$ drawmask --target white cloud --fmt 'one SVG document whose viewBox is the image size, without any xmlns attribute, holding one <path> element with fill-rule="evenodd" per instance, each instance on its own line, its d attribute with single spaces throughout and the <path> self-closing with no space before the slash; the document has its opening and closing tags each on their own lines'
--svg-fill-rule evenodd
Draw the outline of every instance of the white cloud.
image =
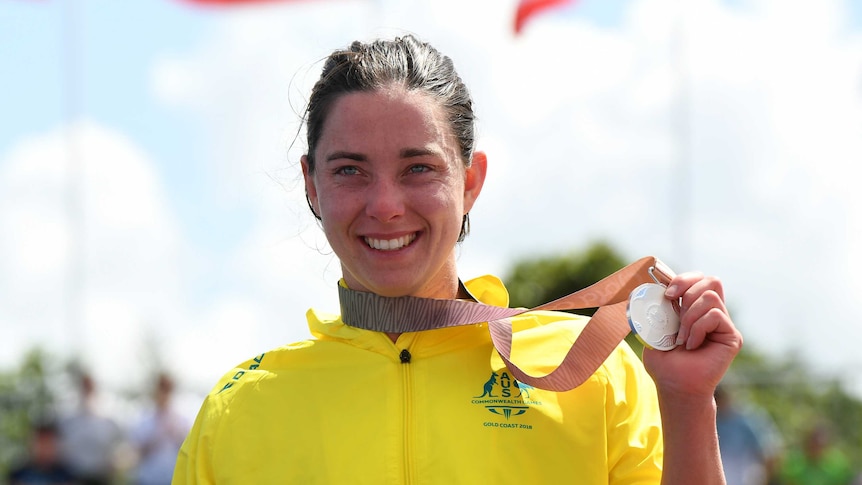
<svg viewBox="0 0 862 485">
<path fill-rule="evenodd" d="M 651 253 L 669 261 L 723 276 L 731 306 L 751 345 L 777 352 L 802 347 L 805 356 L 827 369 L 859 363 L 849 344 L 859 337 L 851 301 L 862 288 L 862 202 L 848 171 L 862 156 L 860 89 L 862 45 L 859 35 L 841 31 L 840 1 L 808 5 L 751 1 L 742 9 L 714 0 L 700 0 L 682 12 L 669 0 L 636 0 L 618 28 L 603 29 L 578 20 L 543 15 L 522 37 L 511 37 L 508 9 L 495 3 L 446 0 L 388 9 L 366 2 L 343 2 L 335 12 L 325 2 L 252 9 L 223 17 L 197 50 L 163 60 L 152 68 L 152 87 L 162 101 L 199 115 L 212 168 L 213 193 L 222 193 L 224 207 L 200 207 L 215 213 L 237 202 L 251 208 L 251 228 L 237 247 L 224 254 L 189 246 L 147 157 L 120 135 L 92 125 L 81 128 L 87 171 L 87 314 L 93 343 L 116 328 L 124 332 L 100 358 L 114 363 L 146 323 L 163 335 L 167 351 L 199 389 L 206 389 L 231 366 L 262 351 L 306 336 L 304 312 L 309 305 L 335 309 L 334 285 L 340 271 L 307 210 L 296 164 L 305 144 L 301 138 L 290 148 L 303 104 L 320 66 L 317 62 L 331 50 L 374 33 L 415 32 L 452 56 L 475 96 L 480 118 L 480 146 L 490 154 L 490 178 L 473 215 L 473 232 L 460 253 L 462 275 L 504 271 L 516 258 L 579 247 L 600 236 L 611 241 L 632 258 Z M 0 319 L 15 323 L 14 335 L 23 342 L 62 332 L 63 270 L 69 258 L 63 171 L 63 136 L 60 132 L 26 141 L 0 162 L 0 231 L 11 236 L 0 239 Z M 674 127 L 681 114 L 690 122 L 692 177 L 684 176 Z M 677 111 L 679 79 L 673 52 L 685 52 L 690 92 L 688 111 Z M 673 29 L 678 15 L 685 15 L 687 46 L 680 50 Z M 694 231 L 687 239 L 673 233 L 683 228 Z"/>
<path fill-rule="evenodd" d="M 543 16 L 520 38 L 512 38 L 507 10 L 479 2 L 463 4 L 456 19 L 447 14 L 455 2 L 414 3 L 424 14 L 409 16 L 389 9 L 379 24 L 400 25 L 400 30 L 376 28 L 377 33 L 412 31 L 429 40 L 453 57 L 477 99 L 482 137 L 479 145 L 489 151 L 491 177 L 474 214 L 474 233 L 461 251 L 462 270 L 469 275 L 486 271 L 502 272 L 515 257 L 580 246 L 595 237 L 607 237 L 632 257 L 654 252 L 672 261 L 683 243 L 671 231 L 692 229 L 689 264 L 725 276 L 752 343 L 778 352 L 794 344 L 795 336 L 777 337 L 789 319 L 802 320 L 796 327 L 803 338 L 815 338 L 804 315 L 819 315 L 828 322 L 841 320 L 845 308 L 838 304 L 828 310 L 815 303 L 829 298 L 807 285 L 781 289 L 774 280 L 791 278 L 799 261 L 811 261 L 812 253 L 827 272 L 818 281 L 837 279 L 844 288 L 859 282 L 834 262 L 839 258 L 858 262 L 858 256 L 826 253 L 822 248 L 837 244 L 852 254 L 851 233 L 839 234 L 833 229 L 860 212 L 858 199 L 840 168 L 860 156 L 858 84 L 859 42 L 838 31 L 841 15 L 839 3 L 788 6 L 785 2 L 750 2 L 741 8 L 706 0 L 682 7 L 666 0 L 635 1 L 621 26 L 605 30 L 581 21 Z M 227 20 L 210 48 L 192 56 L 185 66 L 201 70 L 198 79 L 216 80 L 202 91 L 221 92 L 203 103 L 224 110 L 209 128 L 216 133 L 242 133 L 221 142 L 233 146 L 223 152 L 245 154 L 262 166 L 292 168 L 278 152 L 265 152 L 283 127 L 295 130 L 296 114 L 286 102 L 284 79 L 301 76 L 289 89 L 306 95 L 317 69 L 311 62 L 374 27 L 373 17 L 382 13 L 357 10 L 358 23 L 341 25 L 333 14 L 312 45 L 302 44 L 308 26 L 330 10 L 323 6 L 293 12 L 290 18 L 248 16 Z M 299 187 L 259 199 L 271 235 L 310 229 Z M 682 118 L 690 123 L 693 175 L 685 177 L 674 127 Z M 301 286 L 306 274 L 270 275 L 272 288 Z M 686 69 L 690 98 L 686 111 L 679 111 L 680 69 Z M 810 346 L 812 359 L 825 351 L 825 343 Z M 290 221 L 278 215 L 288 209 Z"/>
<path fill-rule="evenodd" d="M 31 137 L 12 149 L 0 164 L 0 233 L 4 234 L 0 256 L 0 296 L 4 325 L 9 327 L 18 353 L 38 343 L 59 354 L 79 347 L 85 359 L 98 368 L 124 367 L 116 362 L 127 362 L 128 346 L 134 344 L 135 329 L 148 319 L 167 320 L 175 316 L 181 277 L 178 264 L 181 249 L 175 223 L 165 203 L 165 196 L 147 158 L 121 135 L 91 122 L 80 122 L 66 129 Z M 16 358 L 4 353 L 4 362 Z M 69 169 L 78 164 L 77 176 Z"/>
</svg>

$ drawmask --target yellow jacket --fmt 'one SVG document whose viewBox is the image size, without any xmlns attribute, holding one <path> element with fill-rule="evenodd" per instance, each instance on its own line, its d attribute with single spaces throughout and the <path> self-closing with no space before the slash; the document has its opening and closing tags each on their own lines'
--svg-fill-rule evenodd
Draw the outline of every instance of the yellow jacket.
<svg viewBox="0 0 862 485">
<path fill-rule="evenodd" d="M 287 345 L 258 356 L 226 374 L 207 397 L 179 454 L 173 484 L 477 484 L 494 483 L 659 484 L 662 458 L 662 440 L 656 392 L 653 383 L 630 348 L 623 343 L 585 383 L 570 392 L 558 393 L 532 388 L 513 380 L 494 350 L 485 324 L 402 334 L 394 344 L 385 334 L 345 326 L 338 316 L 309 310 L 307 316 L 314 339 Z M 514 318 L 513 361 L 532 374 L 547 373 L 558 364 L 587 319 L 557 312 L 532 312 Z M 508 306 L 508 294 L 499 279 L 487 275 L 465 284 L 478 300 L 491 305 Z"/>
</svg>

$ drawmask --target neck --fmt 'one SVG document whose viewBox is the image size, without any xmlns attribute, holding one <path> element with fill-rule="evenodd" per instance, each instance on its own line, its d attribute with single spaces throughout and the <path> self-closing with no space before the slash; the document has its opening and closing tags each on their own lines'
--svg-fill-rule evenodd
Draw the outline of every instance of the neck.
<svg viewBox="0 0 862 485">
<path fill-rule="evenodd" d="M 456 299 L 469 300 L 476 301 L 459 279 L 458 281 L 458 286 L 455 293 L 456 295 Z M 402 333 L 387 332 L 386 334 L 394 344 Z"/>
</svg>

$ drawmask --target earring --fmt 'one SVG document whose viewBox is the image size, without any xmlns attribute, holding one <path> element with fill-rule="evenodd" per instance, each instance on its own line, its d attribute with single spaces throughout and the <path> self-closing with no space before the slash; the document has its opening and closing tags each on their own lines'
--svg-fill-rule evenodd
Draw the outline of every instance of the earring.
<svg viewBox="0 0 862 485">
<path fill-rule="evenodd" d="M 463 215 L 462 224 L 458 240 L 459 243 L 464 241 L 470 230 L 470 225 L 469 212 Z"/>
<path fill-rule="evenodd" d="M 315 210 L 312 204 L 308 195 L 308 194 L 307 190 L 305 194 L 308 206 L 314 217 L 318 220 L 322 220 L 318 213 Z"/>
</svg>

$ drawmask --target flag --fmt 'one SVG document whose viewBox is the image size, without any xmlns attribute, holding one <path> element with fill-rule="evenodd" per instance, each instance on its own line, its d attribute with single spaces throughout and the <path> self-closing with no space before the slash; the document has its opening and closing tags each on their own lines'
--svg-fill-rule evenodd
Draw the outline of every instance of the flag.
<svg viewBox="0 0 862 485">
<path fill-rule="evenodd" d="M 252 4 L 267 3 L 271 3 L 280 0 L 183 0 L 187 3 L 197 4 L 202 5 L 216 5 L 214 6 L 223 5 L 227 6 L 238 5 Z"/>
<path fill-rule="evenodd" d="M 520 0 L 516 12 L 514 29 L 516 34 L 520 34 L 524 26 L 529 19 L 540 12 L 549 8 L 566 4 L 574 0 Z"/>
</svg>

